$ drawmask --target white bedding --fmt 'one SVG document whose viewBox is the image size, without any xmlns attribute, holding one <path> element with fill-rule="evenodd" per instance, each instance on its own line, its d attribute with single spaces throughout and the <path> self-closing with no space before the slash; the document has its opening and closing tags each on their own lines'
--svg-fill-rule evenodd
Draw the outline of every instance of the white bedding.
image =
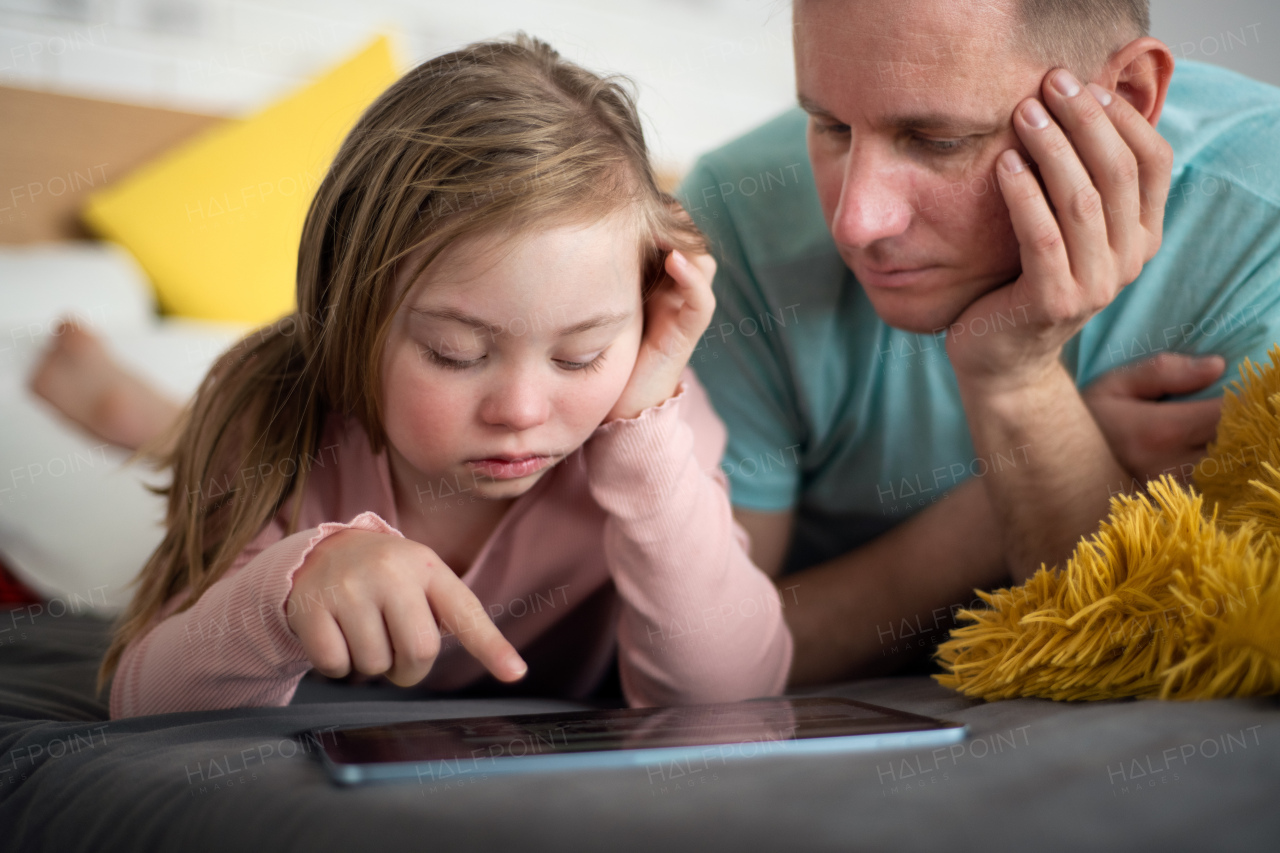
<svg viewBox="0 0 1280 853">
<path fill-rule="evenodd" d="M 18 577 L 49 600 L 50 609 L 115 613 L 131 594 L 126 587 L 160 539 L 164 499 L 146 490 L 144 483 L 160 484 L 162 477 L 144 466 L 123 464 L 128 455 L 82 433 L 26 388 L 27 378 L 60 317 L 71 313 L 106 339 L 114 355 L 175 397 L 183 400 L 192 393 L 216 356 L 247 330 L 243 326 L 158 318 L 146 276 L 126 251 L 109 243 L 79 242 L 0 248 L 0 555 Z"/>
</svg>

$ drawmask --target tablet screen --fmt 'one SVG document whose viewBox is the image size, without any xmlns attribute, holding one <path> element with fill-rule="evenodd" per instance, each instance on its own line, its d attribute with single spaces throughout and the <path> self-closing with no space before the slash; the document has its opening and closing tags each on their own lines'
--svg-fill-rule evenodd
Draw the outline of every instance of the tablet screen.
<svg viewBox="0 0 1280 853">
<path fill-rule="evenodd" d="M 654 708 L 588 710 L 554 713 L 415 721 L 360 728 L 319 730 L 312 733 L 332 774 L 343 782 L 468 772 L 515 772 L 575 767 L 635 765 L 708 750 L 724 759 L 782 752 L 807 753 L 937 745 L 963 738 L 965 726 L 844 698 L 773 698 L 740 702 Z"/>
</svg>

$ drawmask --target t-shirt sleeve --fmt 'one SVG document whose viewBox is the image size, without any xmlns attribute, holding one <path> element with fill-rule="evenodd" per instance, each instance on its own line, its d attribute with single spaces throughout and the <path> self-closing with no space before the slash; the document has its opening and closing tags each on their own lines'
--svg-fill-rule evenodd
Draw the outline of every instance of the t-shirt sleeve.
<svg viewBox="0 0 1280 853">
<path fill-rule="evenodd" d="M 729 480 L 733 505 L 760 511 L 784 511 L 795 507 L 800 490 L 805 436 L 791 376 L 792 366 L 783 329 L 795 307 L 774 303 L 756 281 L 741 242 L 740 230 L 720 188 L 723 183 L 705 161 L 698 164 L 676 192 L 708 239 L 718 266 L 713 285 L 717 302 L 714 317 L 689 362 L 729 431 L 721 467 Z"/>
<path fill-rule="evenodd" d="M 1191 167 L 1180 174 L 1174 187 L 1220 187 L 1213 197 L 1199 191 L 1194 195 L 1173 192 L 1163 246 L 1144 274 L 1121 294 L 1114 316 L 1100 315 L 1099 331 L 1088 349 L 1082 386 L 1115 369 L 1165 352 L 1223 356 L 1228 366 L 1220 381 L 1183 399 L 1209 399 L 1221 396 L 1240 377 L 1239 366 L 1247 358 L 1258 364 L 1269 364 L 1268 350 L 1280 341 L 1280 205 L 1255 193 L 1247 183 L 1233 182 L 1217 173 Z"/>
<path fill-rule="evenodd" d="M 1280 216 L 1273 207 L 1269 228 L 1257 237 L 1255 252 L 1244 259 L 1238 274 L 1200 317 L 1181 324 L 1177 332 L 1180 341 L 1185 341 L 1188 348 L 1197 353 L 1222 355 L 1228 363 L 1220 383 L 1195 396 L 1204 397 L 1218 396 L 1240 378 L 1239 368 L 1246 357 L 1258 365 L 1270 364 L 1269 351 L 1280 342 Z"/>
</svg>

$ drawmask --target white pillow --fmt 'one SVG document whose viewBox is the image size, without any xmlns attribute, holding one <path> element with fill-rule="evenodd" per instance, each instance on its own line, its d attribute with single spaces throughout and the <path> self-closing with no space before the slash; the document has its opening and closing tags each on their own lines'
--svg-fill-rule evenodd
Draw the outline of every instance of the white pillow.
<svg viewBox="0 0 1280 853">
<path fill-rule="evenodd" d="M 93 328 L 140 329 L 153 325 L 156 318 L 153 292 L 144 273 L 127 250 L 113 243 L 80 241 L 19 246 L 0 246 L 0 319 L 3 323 L 4 339 L 0 341 L 0 353 L 29 342 L 31 338 L 49 334 L 56 319 L 69 311 Z"/>
<path fill-rule="evenodd" d="M 159 484 L 161 476 L 143 465 L 123 466 L 128 454 L 87 436 L 27 389 L 28 377 L 60 316 L 73 312 L 105 340 L 114 356 L 181 402 L 191 395 L 216 356 L 246 331 L 244 326 L 156 318 L 147 279 L 126 251 L 107 244 L 53 244 L 31 248 L 0 247 L 0 329 L 7 337 L 0 341 L 0 555 L 19 578 L 48 600 L 47 613 L 94 611 L 109 616 L 125 604 L 133 590 L 125 588 L 161 540 L 164 499 L 146 489 L 144 483 Z"/>
</svg>

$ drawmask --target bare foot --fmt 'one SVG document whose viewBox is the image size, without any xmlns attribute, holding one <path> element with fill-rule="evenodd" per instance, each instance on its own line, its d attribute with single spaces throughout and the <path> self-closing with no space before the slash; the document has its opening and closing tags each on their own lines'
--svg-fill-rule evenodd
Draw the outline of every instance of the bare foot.
<svg viewBox="0 0 1280 853">
<path fill-rule="evenodd" d="M 180 406 L 113 360 L 103 343 L 91 332 L 72 321 L 64 320 L 58 324 L 52 341 L 33 372 L 29 384 L 33 392 L 49 402 L 64 415 L 94 436 L 114 445 L 133 451 L 166 430 L 179 416 Z"/>
</svg>

